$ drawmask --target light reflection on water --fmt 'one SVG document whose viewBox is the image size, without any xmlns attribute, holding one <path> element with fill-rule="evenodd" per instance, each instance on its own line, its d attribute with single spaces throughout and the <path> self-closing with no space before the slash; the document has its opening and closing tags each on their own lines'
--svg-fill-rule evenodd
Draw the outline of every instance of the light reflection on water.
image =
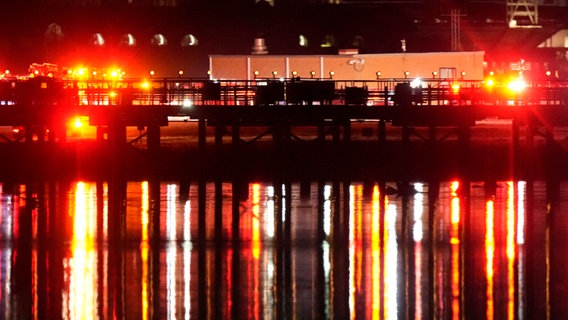
<svg viewBox="0 0 568 320">
<path fill-rule="evenodd" d="M 561 214 L 568 204 L 565 183 L 512 181 L 484 182 L 447 181 L 410 183 L 410 189 L 393 182 L 365 183 L 294 183 L 290 184 L 210 182 L 206 183 L 126 182 L 76 182 L 67 183 L 2 184 L 0 199 L 0 318 L 126 318 L 149 319 L 232 318 L 269 319 L 284 317 L 307 319 L 335 318 L 340 319 L 507 319 L 562 318 L 568 293 L 563 284 L 568 278 L 563 272 L 568 261 L 562 251 L 568 222 Z"/>
</svg>

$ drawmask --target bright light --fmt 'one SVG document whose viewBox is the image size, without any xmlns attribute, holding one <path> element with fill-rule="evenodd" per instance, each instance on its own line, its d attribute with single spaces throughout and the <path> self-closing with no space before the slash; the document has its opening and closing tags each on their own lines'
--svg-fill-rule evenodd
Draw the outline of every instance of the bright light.
<svg viewBox="0 0 568 320">
<path fill-rule="evenodd" d="M 486 78 L 485 83 L 486 87 L 490 87 L 490 88 L 494 86 L 495 85 L 495 81 L 491 78 L 487 79 Z"/>
<path fill-rule="evenodd" d="M 511 92 L 515 93 L 519 93 L 523 92 L 526 88 L 527 87 L 527 83 L 521 78 L 516 78 L 509 82 L 508 81 L 507 87 Z"/>
<path fill-rule="evenodd" d="M 77 67 L 73 73 L 73 74 L 76 78 L 83 79 L 87 78 L 88 76 L 88 72 L 87 68 L 81 67 L 78 68 Z"/>
<path fill-rule="evenodd" d="M 73 126 L 78 129 L 82 128 L 83 126 L 83 124 L 80 117 L 76 117 L 73 123 Z"/>
<path fill-rule="evenodd" d="M 456 83 L 453 83 L 455 84 L 451 84 L 453 85 L 451 86 L 453 94 L 458 94 L 460 90 L 460 85 Z"/>
<path fill-rule="evenodd" d="M 141 82 L 140 87 L 145 90 L 151 89 L 150 88 L 150 84 L 149 82 L 144 80 L 145 81 Z"/>
<path fill-rule="evenodd" d="M 413 88 L 420 88 L 422 86 L 422 82 L 420 78 L 415 78 L 415 79 L 411 81 L 410 86 Z"/>
</svg>

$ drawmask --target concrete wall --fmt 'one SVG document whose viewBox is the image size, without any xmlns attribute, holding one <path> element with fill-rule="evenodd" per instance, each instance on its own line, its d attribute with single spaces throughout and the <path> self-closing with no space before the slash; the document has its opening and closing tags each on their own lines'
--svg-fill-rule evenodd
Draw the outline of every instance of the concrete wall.
<svg viewBox="0 0 568 320">
<path fill-rule="evenodd" d="M 405 78 L 405 72 L 409 72 L 408 78 L 431 78 L 433 73 L 444 74 L 444 70 L 453 69 L 459 78 L 464 71 L 464 79 L 473 80 L 482 80 L 484 73 L 484 52 L 478 51 L 474 52 L 447 52 L 413 53 L 372 54 L 287 56 L 281 55 L 213 55 L 209 57 L 211 77 L 215 79 L 226 80 L 251 80 L 255 78 L 255 70 L 258 74 L 257 78 L 274 78 L 273 72 L 276 71 L 276 77 L 291 78 L 296 71 L 296 76 L 303 78 L 310 78 L 314 74 L 313 78 L 330 78 L 330 72 L 334 72 L 333 79 L 342 80 L 375 80 L 379 71 L 381 79 L 398 78 Z"/>
</svg>

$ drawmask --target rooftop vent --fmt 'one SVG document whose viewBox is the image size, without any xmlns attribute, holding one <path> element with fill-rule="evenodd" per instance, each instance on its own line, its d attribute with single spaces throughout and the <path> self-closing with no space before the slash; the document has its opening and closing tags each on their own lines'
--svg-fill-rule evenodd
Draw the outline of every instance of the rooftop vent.
<svg viewBox="0 0 568 320">
<path fill-rule="evenodd" d="M 254 45 L 252 48 L 252 54 L 267 54 L 268 52 L 267 47 L 265 43 L 265 39 L 263 38 L 255 38 L 254 41 Z"/>
</svg>

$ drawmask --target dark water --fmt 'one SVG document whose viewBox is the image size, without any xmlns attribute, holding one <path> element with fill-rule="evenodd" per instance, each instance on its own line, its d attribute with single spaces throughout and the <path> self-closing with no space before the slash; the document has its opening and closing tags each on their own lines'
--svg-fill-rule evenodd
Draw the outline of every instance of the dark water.
<svg viewBox="0 0 568 320">
<path fill-rule="evenodd" d="M 564 182 L 530 181 L 411 181 L 407 184 L 388 180 L 365 184 L 335 181 L 279 183 L 131 181 L 106 182 L 76 181 L 1 185 L 0 220 L 0 319 L 208 319 L 217 318 L 270 319 L 279 318 L 322 319 L 564 319 L 568 313 L 568 257 L 565 246 L 568 235 L 568 185 Z"/>
</svg>

